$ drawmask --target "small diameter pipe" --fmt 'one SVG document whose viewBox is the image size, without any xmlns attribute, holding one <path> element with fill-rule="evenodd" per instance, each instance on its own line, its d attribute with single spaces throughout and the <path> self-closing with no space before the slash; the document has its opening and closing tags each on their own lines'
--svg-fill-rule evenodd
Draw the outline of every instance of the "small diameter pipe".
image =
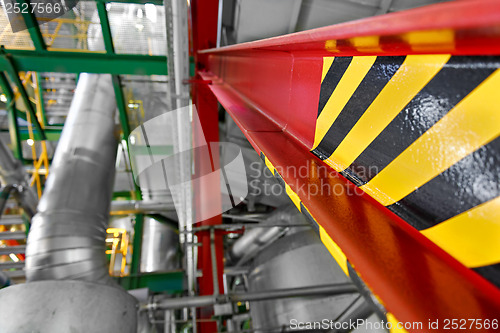
<svg viewBox="0 0 500 333">
<path fill-rule="evenodd" d="M 335 284 L 307 287 L 281 289 L 257 292 L 249 293 L 237 293 L 226 295 L 213 295 L 164 299 L 155 303 L 144 305 L 143 308 L 148 309 L 179 309 L 189 307 L 203 307 L 218 304 L 252 301 L 258 301 L 283 298 L 319 296 L 331 296 L 343 294 L 357 293 L 358 289 L 352 283 L 342 283 L 340 284 Z"/>
</svg>

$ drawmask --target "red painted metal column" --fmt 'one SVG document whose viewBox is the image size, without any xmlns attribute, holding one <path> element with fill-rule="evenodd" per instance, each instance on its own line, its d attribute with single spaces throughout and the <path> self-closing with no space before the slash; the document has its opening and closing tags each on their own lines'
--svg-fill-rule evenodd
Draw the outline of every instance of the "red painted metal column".
<svg viewBox="0 0 500 333">
<path fill-rule="evenodd" d="M 491 0 L 478 1 L 456 1 L 263 40 L 204 51 L 202 79 L 212 82 L 209 87 L 246 136 L 254 148 L 264 159 L 275 176 L 284 180 L 287 192 L 302 212 L 310 216 L 318 224 L 323 241 L 337 259 L 348 260 L 386 309 L 400 321 L 407 323 L 422 323 L 424 327 L 407 330 L 413 332 L 429 332 L 428 323 L 438 321 L 440 325 L 436 332 L 446 331 L 445 320 L 461 320 L 480 319 L 497 320 L 500 312 L 500 290 L 439 247 L 405 221 L 344 177 L 329 164 L 310 151 L 314 149 L 318 122 L 318 109 L 322 79 L 326 76 L 325 63 L 340 59 L 332 65 L 340 71 L 347 61 L 341 57 L 356 57 L 356 61 L 349 74 L 341 89 L 347 89 L 358 76 L 360 82 L 366 73 L 361 76 L 365 64 L 379 57 L 383 74 L 399 66 L 405 57 L 412 55 L 405 70 L 411 67 L 411 61 L 423 59 L 419 55 L 444 63 L 451 58 L 450 71 L 464 67 L 452 61 L 470 61 L 460 56 L 478 56 L 500 55 L 500 2 Z M 468 331 L 497 331 L 498 327 L 469 327 Z M 311 190 L 334 189 L 332 195 L 310 194 Z M 405 80 L 395 84 L 393 96 L 400 96 L 397 90 L 405 85 Z M 498 70 L 498 59 L 489 64 L 493 71 Z M 338 85 L 340 80 L 333 75 L 331 81 Z M 485 57 L 476 62 L 483 63 L 492 59 Z M 308 171 L 307 175 L 300 175 L 303 168 Z M 415 75 L 426 75 L 417 69 Z M 415 94 L 426 85 L 422 84 Z"/>
<path fill-rule="evenodd" d="M 191 5 L 191 10 L 193 45 L 193 49 L 196 65 L 196 77 L 200 70 L 206 67 L 207 56 L 198 54 L 198 50 L 216 46 L 219 0 L 192 0 Z M 219 141 L 218 120 L 218 105 L 215 97 L 206 84 L 194 81 L 192 92 L 193 102 L 197 111 L 202 128 L 194 128 L 194 140 L 200 142 L 206 141 L 209 147 Z M 198 264 L 203 276 L 198 279 L 199 295 L 212 295 L 214 291 L 214 277 L 211 247 L 211 238 L 209 230 L 196 233 L 202 246 L 199 247 Z M 205 202 L 210 201 L 210 205 L 222 207 L 220 196 L 220 181 L 216 179 L 199 182 L 199 187 L 195 189 L 195 208 L 199 211 Z M 209 148 L 210 159 L 202 158 L 202 152 L 197 150 L 198 154 L 195 154 L 195 177 L 199 179 L 199 175 L 206 175 L 220 169 L 219 156 L 218 150 Z M 222 278 L 223 268 L 223 239 L 221 230 L 215 230 L 214 239 L 216 265 L 217 269 L 218 291 L 223 292 L 223 282 Z M 200 332 L 217 332 L 217 325 L 213 322 L 202 322 L 197 325 Z M 201 221 L 200 225 L 213 225 L 222 223 L 221 214 Z M 209 319 L 213 314 L 213 308 L 200 308 L 199 313 L 200 319 Z"/>
</svg>

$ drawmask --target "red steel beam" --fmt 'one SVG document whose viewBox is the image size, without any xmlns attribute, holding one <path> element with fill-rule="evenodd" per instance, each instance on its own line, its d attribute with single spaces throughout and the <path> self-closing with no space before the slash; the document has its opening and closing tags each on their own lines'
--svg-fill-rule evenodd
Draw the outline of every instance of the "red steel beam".
<svg viewBox="0 0 500 333">
<path fill-rule="evenodd" d="M 196 76 L 200 69 L 205 68 L 207 59 L 206 55 L 199 55 L 198 50 L 216 46 L 219 0 L 191 0 L 191 32 L 196 65 Z M 195 128 L 194 139 L 209 144 L 219 141 L 218 122 L 218 104 L 214 96 L 206 86 L 195 82 L 192 89 L 192 96 L 202 128 Z M 212 295 L 214 291 L 214 283 L 212 266 L 211 240 L 209 231 L 197 232 L 200 244 L 198 259 L 198 267 L 203 275 L 198 279 L 199 295 Z M 205 204 L 208 199 L 211 205 L 222 207 L 220 196 L 220 181 L 212 179 L 212 183 L 205 181 L 199 183 L 200 187 L 195 189 L 195 215 Z M 196 150 L 194 158 L 195 162 L 195 178 L 217 171 L 220 167 L 218 151 L 210 151 L 210 161 L 203 157 L 200 150 Z M 219 292 L 223 291 L 223 237 L 222 230 L 216 230 L 214 238 L 218 285 Z M 203 332 L 217 332 L 216 322 L 204 321 L 198 324 L 198 331 Z M 202 221 L 200 225 L 213 225 L 222 223 L 221 214 Z M 210 319 L 213 314 L 213 308 L 199 308 L 200 319 Z"/>
<path fill-rule="evenodd" d="M 249 43 L 202 51 L 207 58 L 206 71 L 200 73 L 203 79 L 212 82 L 209 87 L 244 133 L 257 152 L 265 155 L 270 167 L 275 169 L 331 238 L 341 249 L 362 278 L 390 313 L 403 322 L 422 322 L 424 327 L 411 332 L 428 332 L 428 321 L 440 320 L 439 329 L 433 331 L 445 331 L 443 324 L 445 319 L 497 319 L 500 312 L 500 291 L 476 273 L 461 264 L 397 216 L 366 194 L 360 192 L 355 186 L 311 154 L 317 115 L 323 56 L 431 54 L 478 55 L 500 54 L 500 2 L 493 0 L 480 1 L 459 1 L 435 5 Z M 310 195 L 311 186 L 318 190 L 324 186 L 338 189 L 335 195 Z M 482 329 L 468 328 L 469 331 L 498 331 L 491 327 Z M 296 174 L 302 167 L 309 171 L 306 176 Z"/>
</svg>

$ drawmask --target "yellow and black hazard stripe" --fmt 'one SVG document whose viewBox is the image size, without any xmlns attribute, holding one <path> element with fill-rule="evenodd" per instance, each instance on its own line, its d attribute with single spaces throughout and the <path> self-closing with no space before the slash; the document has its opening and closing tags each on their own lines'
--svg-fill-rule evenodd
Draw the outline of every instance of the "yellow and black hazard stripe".
<svg viewBox="0 0 500 333">
<path fill-rule="evenodd" d="M 305 217 L 308 222 L 319 235 L 322 242 L 328 250 L 345 274 L 349 277 L 348 264 L 348 259 L 340 248 L 331 238 L 322 226 L 317 221 L 303 203 L 300 198 L 284 180 L 273 165 L 265 155 L 261 151 L 260 156 L 271 173 L 284 188 L 286 193 L 297 208 Z"/>
<path fill-rule="evenodd" d="M 377 200 L 400 216 L 468 267 L 473 268 L 494 283 L 500 286 L 500 193 L 500 72 L 500 57 L 473 57 L 442 55 L 411 55 L 404 57 L 329 57 L 324 59 L 318 115 L 312 152 Z"/>
<path fill-rule="evenodd" d="M 394 324 L 390 332 L 399 332 L 403 333 L 407 331 L 403 329 L 395 329 L 398 322 L 392 313 L 387 312 L 382 302 L 364 282 L 358 274 L 354 267 L 349 261 L 344 253 L 334 240 L 332 239 L 326 231 L 317 221 L 303 203 L 300 198 L 290 187 L 276 169 L 269 159 L 265 156 L 263 152 L 260 152 L 260 156 L 267 168 L 276 179 L 280 185 L 285 188 L 286 193 L 294 204 L 305 217 L 312 227 L 319 235 L 320 239 L 346 276 L 350 278 L 357 287 L 363 298 L 371 304 L 371 308 L 375 310 L 380 318 L 385 318 L 385 320 Z M 372 295 L 376 296 L 373 299 Z"/>
</svg>

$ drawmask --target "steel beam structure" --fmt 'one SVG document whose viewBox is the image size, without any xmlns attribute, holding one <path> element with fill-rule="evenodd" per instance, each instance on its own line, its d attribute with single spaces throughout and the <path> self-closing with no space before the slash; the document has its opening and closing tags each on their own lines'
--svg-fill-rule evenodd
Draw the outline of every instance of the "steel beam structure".
<svg viewBox="0 0 500 333">
<path fill-rule="evenodd" d="M 349 169 L 349 156 L 368 145 L 415 96 L 432 88 L 425 101 L 438 97 L 442 102 L 434 79 L 441 68 L 456 70 L 465 68 L 468 72 L 448 77 L 452 82 L 477 81 L 455 104 L 464 100 L 457 112 L 450 111 L 451 118 L 468 110 L 466 97 L 473 89 L 476 103 L 469 109 L 478 111 L 475 121 L 483 121 L 476 131 L 463 131 L 463 139 L 446 143 L 463 156 L 498 136 L 498 101 L 490 98 L 497 95 L 498 59 L 490 56 L 500 54 L 500 2 L 489 0 L 479 1 L 456 1 L 243 44 L 202 51 L 198 56 L 199 75 L 238 125 L 271 171 L 285 188 L 287 194 L 318 231 L 323 242 L 346 273 L 353 267 L 387 310 L 388 320 L 422 323 L 424 328 L 409 330 L 413 332 L 429 332 L 428 322 L 439 321 L 439 331 L 444 331 L 445 320 L 496 319 L 500 310 L 500 291 L 450 251 L 446 252 L 433 240 L 386 207 L 390 201 L 378 194 Z M 339 135 L 337 146 L 350 134 L 350 144 L 343 147 L 344 154 L 335 159 L 333 143 L 329 143 L 327 156 L 317 151 L 318 145 L 334 125 L 331 135 Z M 496 230 L 495 217 L 498 212 L 497 200 L 491 200 L 491 212 L 477 220 Z M 441 172 L 453 162 L 444 162 L 451 154 L 443 150 L 429 164 Z M 395 184 L 410 183 L 427 171 L 421 164 Z M 439 123 L 437 128 L 417 135 L 418 130 L 404 132 L 386 143 L 406 140 L 405 136 L 429 135 L 443 127 Z M 418 118 L 439 110 L 439 105 L 431 105 L 430 109 L 422 108 L 423 98 L 418 107 L 410 107 Z M 449 122 L 453 129 L 471 123 L 465 116 Z M 349 115 L 340 115 L 348 102 L 356 104 Z M 353 120 L 352 114 L 359 111 L 365 103 L 367 111 Z M 492 326 L 468 330 L 497 331 Z M 427 149 L 433 151 L 441 145 L 435 141 Z M 409 161 L 422 163 L 417 155 Z M 476 139 L 492 132 L 485 140 Z M 475 214 L 468 211 L 462 219 Z M 370 90 L 382 85 L 375 94 Z M 335 192 L 323 193 L 324 188 Z M 379 78 L 387 81 L 380 85 Z M 379 103 L 379 110 L 372 110 Z M 299 170 L 307 170 L 306 176 Z M 371 74 L 375 79 L 366 79 Z"/>
<path fill-rule="evenodd" d="M 202 245 L 198 250 L 198 264 L 204 275 L 198 279 L 199 295 L 213 295 L 217 291 L 223 290 L 223 235 L 222 230 L 216 230 L 210 238 L 210 230 L 197 232 L 198 240 Z M 205 68 L 205 56 L 198 53 L 198 50 L 216 46 L 219 0 L 193 0 L 191 4 L 191 16 L 194 53 L 197 73 Z M 192 99 L 198 113 L 201 128 L 194 128 L 194 140 L 200 142 L 204 141 L 208 144 L 219 141 L 218 122 L 218 107 L 217 100 L 205 85 L 195 83 L 192 87 Z M 195 178 L 216 171 L 220 168 L 218 151 L 211 151 L 211 162 L 199 155 L 194 155 L 195 169 Z M 206 184 L 201 188 L 195 189 L 195 211 L 203 206 L 203 199 L 220 197 L 212 203 L 219 201 L 219 206 L 222 207 L 220 193 L 213 190 L 221 187 L 217 180 L 212 185 Z M 198 322 L 199 332 L 217 332 L 217 326 L 215 322 Z M 222 223 L 222 216 L 218 215 L 201 222 L 201 226 L 217 225 Z M 203 308 L 199 310 L 201 319 L 209 319 L 213 314 L 213 308 Z"/>
<path fill-rule="evenodd" d="M 21 14 L 24 20 L 27 29 L 28 29 L 30 36 L 37 51 L 41 51 L 46 50 L 46 45 L 42 35 L 40 31 L 38 23 L 35 15 L 29 10 L 27 11 L 21 11 Z M 15 0 L 21 7 L 25 4 L 29 6 L 27 8 L 31 8 L 29 1 L 23 0 Z"/>
<path fill-rule="evenodd" d="M 38 51 L 22 50 L 10 50 L 4 49 L 0 58 L 0 71 L 8 70 L 9 66 L 6 58 L 8 54 L 19 71 L 53 72 L 74 73 L 86 72 L 99 74 L 102 73 L 140 75 L 167 75 L 166 57 L 162 56 L 131 55 L 111 54 L 91 52 Z"/>
<path fill-rule="evenodd" d="M 120 3 L 139 4 L 148 4 L 148 3 L 160 6 L 163 5 L 163 1 L 161 0 L 95 0 L 96 2 L 101 3 L 108 3 L 113 2 Z"/>
<path fill-rule="evenodd" d="M 62 131 L 62 127 L 60 128 L 45 128 L 44 131 L 46 140 L 51 141 L 58 141 L 61 135 Z M 29 129 L 26 127 L 19 127 L 18 132 L 19 130 L 19 137 L 21 141 L 27 140 L 30 138 L 29 133 Z M 34 130 L 33 133 L 35 142 L 36 141 L 43 140 L 42 137 L 38 131 Z"/>
<path fill-rule="evenodd" d="M 11 143 L 14 153 L 15 158 L 22 162 L 24 161 L 22 152 L 21 137 L 20 131 L 17 120 L 17 115 L 18 111 L 15 107 L 14 95 L 10 85 L 7 78 L 3 72 L 0 72 L 0 87 L 3 93 L 6 97 L 6 101 L 8 116 L 9 128 Z"/>
<path fill-rule="evenodd" d="M 104 43 L 106 52 L 109 53 L 114 53 L 114 48 L 113 44 L 111 31 L 110 26 L 109 19 L 107 14 L 106 7 L 104 2 L 97 2 L 96 4 L 99 18 L 100 20 L 103 36 Z"/>
<path fill-rule="evenodd" d="M 17 89 L 25 106 L 25 111 L 30 114 L 32 124 L 34 125 L 34 129 L 41 135 L 42 140 L 46 140 L 46 137 L 42 127 L 36 115 L 36 111 L 33 106 L 29 98 L 29 96 L 24 86 L 19 77 L 19 71 L 12 60 L 11 56 L 6 56 L 5 60 L 7 64 L 7 69 L 6 71 L 10 77 L 13 83 Z"/>
</svg>

